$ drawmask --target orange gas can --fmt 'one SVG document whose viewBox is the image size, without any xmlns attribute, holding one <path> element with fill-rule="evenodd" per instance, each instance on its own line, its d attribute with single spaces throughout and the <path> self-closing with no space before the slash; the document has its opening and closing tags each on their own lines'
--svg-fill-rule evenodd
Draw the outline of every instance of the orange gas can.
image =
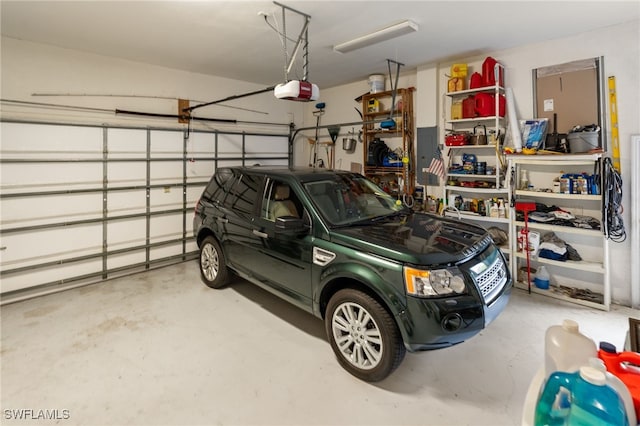
<svg viewBox="0 0 640 426">
<path fill-rule="evenodd" d="M 618 353 L 615 346 L 607 342 L 601 342 L 598 353 L 598 357 L 604 361 L 607 371 L 616 376 L 626 385 L 632 398 L 637 418 L 640 418 L 640 353 L 632 352 L 624 352 Z"/>
</svg>

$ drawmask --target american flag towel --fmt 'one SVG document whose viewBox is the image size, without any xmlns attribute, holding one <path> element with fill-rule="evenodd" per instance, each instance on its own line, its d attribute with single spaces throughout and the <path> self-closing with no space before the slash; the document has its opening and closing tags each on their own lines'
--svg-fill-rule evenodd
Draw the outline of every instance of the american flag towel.
<svg viewBox="0 0 640 426">
<path fill-rule="evenodd" d="M 438 149 L 427 170 L 428 173 L 433 174 L 437 176 L 441 179 L 445 179 L 445 171 L 444 162 L 442 158 L 442 154 L 440 149 Z"/>
</svg>

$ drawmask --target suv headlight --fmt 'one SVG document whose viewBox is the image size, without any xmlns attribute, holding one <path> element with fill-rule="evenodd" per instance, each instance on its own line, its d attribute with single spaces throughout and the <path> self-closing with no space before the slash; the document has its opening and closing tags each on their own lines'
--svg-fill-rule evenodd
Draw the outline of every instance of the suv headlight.
<svg viewBox="0 0 640 426">
<path fill-rule="evenodd" d="M 417 269 L 405 266 L 404 269 L 404 277 L 407 294 L 420 297 L 433 297 L 462 294 L 466 292 L 466 287 L 463 275 L 457 267 L 453 267 L 444 269 L 426 270 Z"/>
</svg>

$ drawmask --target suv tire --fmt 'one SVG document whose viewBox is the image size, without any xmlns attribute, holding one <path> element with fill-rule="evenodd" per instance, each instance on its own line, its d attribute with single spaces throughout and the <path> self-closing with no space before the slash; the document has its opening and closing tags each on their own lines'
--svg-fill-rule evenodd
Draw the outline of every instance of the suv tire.
<svg viewBox="0 0 640 426">
<path fill-rule="evenodd" d="M 339 291 L 330 299 L 325 316 L 325 329 L 333 350 L 343 368 L 353 375 L 367 382 L 376 382 L 384 379 L 396 369 L 402 361 L 406 351 L 397 327 L 392 317 L 380 303 L 366 293 L 353 289 L 344 289 Z"/>
<path fill-rule="evenodd" d="M 229 275 L 224 255 L 218 241 L 212 236 L 208 236 L 201 242 L 199 259 L 200 271 L 202 280 L 208 287 L 216 289 L 220 288 L 227 284 Z"/>
</svg>

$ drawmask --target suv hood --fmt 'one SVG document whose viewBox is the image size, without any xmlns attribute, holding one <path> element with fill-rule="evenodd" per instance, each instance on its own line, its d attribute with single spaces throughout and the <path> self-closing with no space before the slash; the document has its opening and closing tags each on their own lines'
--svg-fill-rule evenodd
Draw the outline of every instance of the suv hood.
<svg viewBox="0 0 640 426">
<path fill-rule="evenodd" d="M 484 229 L 474 225 L 426 213 L 408 213 L 410 214 L 392 216 L 368 223 L 336 228 L 331 230 L 332 241 L 351 246 L 364 251 L 405 263 L 420 265 L 453 264 L 458 263 L 471 257 L 484 250 L 492 241 L 490 236 Z"/>
</svg>

